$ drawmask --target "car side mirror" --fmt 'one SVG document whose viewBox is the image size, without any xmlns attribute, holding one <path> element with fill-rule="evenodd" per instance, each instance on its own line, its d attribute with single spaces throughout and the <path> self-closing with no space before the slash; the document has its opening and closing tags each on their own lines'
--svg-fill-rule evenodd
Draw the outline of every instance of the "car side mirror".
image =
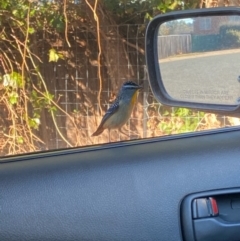
<svg viewBox="0 0 240 241">
<path fill-rule="evenodd" d="M 146 58 L 150 83 L 151 88 L 157 100 L 162 103 L 167 105 L 212 111 L 233 113 L 237 113 L 240 105 L 240 8 L 229 7 L 227 8 L 220 8 L 202 9 L 173 12 L 157 16 L 149 23 L 146 32 Z"/>
</svg>

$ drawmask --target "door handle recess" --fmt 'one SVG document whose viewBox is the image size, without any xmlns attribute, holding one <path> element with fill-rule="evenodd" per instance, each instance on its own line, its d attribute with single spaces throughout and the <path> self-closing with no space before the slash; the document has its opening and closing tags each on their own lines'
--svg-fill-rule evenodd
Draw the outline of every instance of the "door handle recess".
<svg viewBox="0 0 240 241">
<path fill-rule="evenodd" d="M 240 223 L 229 223 L 224 221 L 218 217 L 216 218 L 208 218 L 196 220 L 194 220 L 194 229 L 195 233 L 196 241 L 239 241 L 240 239 Z"/>
<path fill-rule="evenodd" d="M 217 191 L 193 194 L 189 195 L 183 199 L 180 210 L 181 214 L 181 223 L 183 239 L 185 241 L 240 241 L 240 189 L 229 189 Z"/>
</svg>

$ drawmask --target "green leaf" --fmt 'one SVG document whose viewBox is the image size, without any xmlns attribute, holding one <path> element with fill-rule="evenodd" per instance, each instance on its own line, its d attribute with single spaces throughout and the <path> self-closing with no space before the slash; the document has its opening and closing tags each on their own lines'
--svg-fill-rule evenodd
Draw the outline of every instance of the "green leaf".
<svg viewBox="0 0 240 241">
<path fill-rule="evenodd" d="M 44 92 L 44 96 L 45 95 L 47 100 L 52 100 L 54 97 L 54 95 L 48 92 Z"/>
<path fill-rule="evenodd" d="M 57 62 L 59 58 L 59 56 L 56 51 L 55 49 L 50 49 L 49 52 L 49 62 Z"/>
<path fill-rule="evenodd" d="M 166 116 L 170 114 L 169 111 L 165 110 L 167 111 L 164 111 L 163 116 Z"/>
<path fill-rule="evenodd" d="M 29 34 L 33 34 L 35 31 L 35 29 L 31 27 L 30 26 L 28 30 Z"/>
<path fill-rule="evenodd" d="M 14 91 L 10 93 L 9 96 L 9 102 L 13 105 L 17 103 L 18 101 L 18 97 L 19 97 L 17 92 Z"/>
<path fill-rule="evenodd" d="M 33 17 L 35 15 L 36 11 L 36 9 L 32 9 L 30 12 L 30 16 Z"/>
<path fill-rule="evenodd" d="M 179 2 L 178 1 L 174 1 L 168 8 L 171 10 L 177 9 L 176 8 L 179 4 Z"/>
<path fill-rule="evenodd" d="M 24 140 L 22 136 L 18 136 L 17 139 L 17 143 L 19 144 L 23 144 L 24 142 Z"/>
<path fill-rule="evenodd" d="M 14 16 L 18 16 L 19 13 L 17 9 L 14 9 L 12 12 L 12 13 Z"/>
<path fill-rule="evenodd" d="M 150 20 L 153 18 L 149 13 L 146 13 L 145 15 L 145 19 Z"/>
<path fill-rule="evenodd" d="M 31 95 L 32 93 L 32 98 L 37 99 L 38 97 L 38 95 L 36 91 L 34 90 L 32 90 Z"/>
<path fill-rule="evenodd" d="M 49 108 L 49 112 L 56 112 L 57 110 L 58 109 L 54 106 L 52 106 Z"/>
<path fill-rule="evenodd" d="M 29 118 L 29 123 L 30 127 L 32 127 L 34 129 L 38 129 L 40 124 L 40 119 L 38 118 L 31 118 L 30 120 Z"/>
</svg>

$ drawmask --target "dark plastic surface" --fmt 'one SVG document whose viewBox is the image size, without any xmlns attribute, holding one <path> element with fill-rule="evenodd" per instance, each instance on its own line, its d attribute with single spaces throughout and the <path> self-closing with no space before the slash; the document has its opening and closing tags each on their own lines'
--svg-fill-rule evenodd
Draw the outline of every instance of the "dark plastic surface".
<svg viewBox="0 0 240 241">
<path fill-rule="evenodd" d="M 180 222 L 180 205 L 183 198 L 188 194 L 211 190 L 215 190 L 240 186 L 240 164 L 239 160 L 240 152 L 240 130 L 223 133 L 182 138 L 174 139 L 154 139 L 146 141 L 136 141 L 133 145 L 119 146 L 111 144 L 109 148 L 105 145 L 97 147 L 75 150 L 61 151 L 57 153 L 39 154 L 6 159 L 13 162 L 0 163 L 0 241 L 26 241 L 30 240 L 39 241 L 97 240 L 112 241 L 116 240 L 127 241 L 131 240 L 146 241 L 182 241 L 182 236 Z"/>
<path fill-rule="evenodd" d="M 240 207 L 237 205 L 239 205 L 240 195 L 240 189 L 238 193 L 239 194 L 232 194 L 216 196 L 218 197 L 216 199 L 218 204 L 219 210 L 219 215 L 222 220 L 227 222 L 232 223 L 236 222 L 240 223 Z"/>
<path fill-rule="evenodd" d="M 196 241 L 215 241 L 213 240 L 220 241 L 240 241 L 240 223 L 232 223 L 224 222 L 219 218 L 207 218 L 209 219 L 204 219 L 194 220 L 194 227 L 195 231 Z"/>
</svg>

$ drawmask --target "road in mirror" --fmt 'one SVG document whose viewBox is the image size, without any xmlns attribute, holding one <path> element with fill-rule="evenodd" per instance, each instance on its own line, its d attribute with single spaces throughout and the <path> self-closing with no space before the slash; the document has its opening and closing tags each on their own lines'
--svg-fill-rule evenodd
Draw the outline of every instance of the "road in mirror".
<svg viewBox="0 0 240 241">
<path fill-rule="evenodd" d="M 240 16 L 231 15 L 227 16 L 214 16 L 180 19 L 166 22 L 160 25 L 158 37 L 158 53 L 161 75 L 165 89 L 169 96 L 174 100 L 201 103 L 228 105 L 235 105 L 240 103 Z"/>
</svg>

